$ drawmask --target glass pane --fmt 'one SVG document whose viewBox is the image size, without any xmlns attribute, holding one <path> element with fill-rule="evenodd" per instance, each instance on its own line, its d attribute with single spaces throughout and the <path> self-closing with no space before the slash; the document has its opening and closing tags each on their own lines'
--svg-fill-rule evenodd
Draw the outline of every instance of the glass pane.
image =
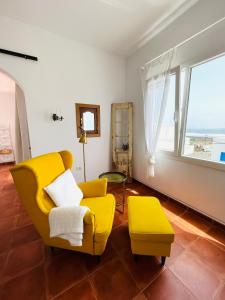
<svg viewBox="0 0 225 300">
<path fill-rule="evenodd" d="M 128 113 L 128 109 L 117 109 L 116 112 L 116 148 L 122 149 L 123 147 L 123 145 L 127 145 L 128 143 L 128 119 L 129 115 Z"/>
<path fill-rule="evenodd" d="M 190 157 L 218 162 L 225 162 L 225 81 L 225 55 L 192 68 L 188 112 L 187 117 L 186 132 L 184 148 L 184 155 Z"/>
<path fill-rule="evenodd" d="M 91 131 L 95 130 L 94 125 L 94 113 L 90 112 L 86 111 L 88 112 L 84 112 L 83 115 L 83 129 L 87 131 Z"/>
<path fill-rule="evenodd" d="M 174 74 L 170 75 L 170 83 L 169 87 L 167 103 L 165 113 L 164 119 L 162 125 L 158 146 L 160 150 L 173 151 L 174 151 L 174 144 L 175 124 L 174 118 L 175 108 L 175 98 L 176 80 L 176 76 L 177 75 Z"/>
</svg>

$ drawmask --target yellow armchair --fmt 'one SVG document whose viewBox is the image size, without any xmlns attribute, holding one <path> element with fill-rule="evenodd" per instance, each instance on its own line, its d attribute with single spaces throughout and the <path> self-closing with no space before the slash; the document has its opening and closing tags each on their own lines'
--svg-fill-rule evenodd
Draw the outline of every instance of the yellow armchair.
<svg viewBox="0 0 225 300">
<path fill-rule="evenodd" d="M 17 165 L 10 170 L 20 197 L 37 230 L 40 234 L 45 244 L 52 247 L 63 248 L 95 255 L 100 255 L 104 252 L 108 238 L 111 232 L 115 209 L 115 200 L 113 195 L 107 193 L 107 179 L 100 179 L 78 184 L 83 192 L 84 197 L 81 201 L 81 205 L 89 206 L 90 210 L 84 217 L 84 226 L 83 245 L 79 247 L 71 246 L 68 241 L 60 238 L 50 238 L 49 233 L 49 227 L 48 216 L 49 212 L 55 205 L 43 188 L 49 184 L 67 169 L 72 168 L 73 160 L 72 154 L 68 151 L 62 151 L 43 155 L 21 163 Z"/>
</svg>

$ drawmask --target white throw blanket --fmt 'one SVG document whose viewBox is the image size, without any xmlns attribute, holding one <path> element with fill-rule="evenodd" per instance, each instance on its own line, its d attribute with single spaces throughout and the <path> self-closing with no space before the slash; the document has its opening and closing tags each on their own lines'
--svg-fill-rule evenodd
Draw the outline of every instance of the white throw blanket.
<svg viewBox="0 0 225 300">
<path fill-rule="evenodd" d="M 59 237 L 68 240 L 72 246 L 82 246 L 83 234 L 83 220 L 85 213 L 91 209 L 85 206 L 68 206 L 66 207 L 56 207 L 52 209 L 49 214 L 50 237 Z"/>
</svg>

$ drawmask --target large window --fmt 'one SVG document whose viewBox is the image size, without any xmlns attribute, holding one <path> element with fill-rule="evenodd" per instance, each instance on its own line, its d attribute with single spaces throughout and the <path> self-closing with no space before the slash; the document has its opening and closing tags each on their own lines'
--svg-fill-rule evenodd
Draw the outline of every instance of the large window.
<svg viewBox="0 0 225 300">
<path fill-rule="evenodd" d="M 225 164 L 225 54 L 194 66 L 185 66 L 185 68 L 177 68 L 170 76 L 170 83 L 166 109 L 159 141 L 159 149 L 164 150 L 180 157 L 185 157 L 197 161 L 208 161 Z"/>
<path fill-rule="evenodd" d="M 222 56 L 191 68 L 190 86 L 185 136 L 183 155 L 198 159 L 220 162 L 225 162 L 225 56 Z"/>
</svg>

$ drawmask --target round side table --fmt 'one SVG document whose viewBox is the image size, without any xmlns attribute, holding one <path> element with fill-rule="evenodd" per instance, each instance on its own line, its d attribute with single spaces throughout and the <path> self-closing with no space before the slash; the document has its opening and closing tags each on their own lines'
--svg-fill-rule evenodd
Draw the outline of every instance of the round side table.
<svg viewBox="0 0 225 300">
<path fill-rule="evenodd" d="M 123 185 L 123 195 L 122 202 L 118 201 L 116 201 L 116 206 L 121 206 L 122 204 L 122 211 L 117 208 L 117 211 L 121 212 L 119 213 L 124 213 L 125 199 L 125 186 L 127 178 L 127 177 L 124 173 L 120 172 L 113 171 L 109 172 L 106 172 L 99 175 L 99 178 L 107 178 L 108 182 L 111 183 L 118 183 Z"/>
</svg>

